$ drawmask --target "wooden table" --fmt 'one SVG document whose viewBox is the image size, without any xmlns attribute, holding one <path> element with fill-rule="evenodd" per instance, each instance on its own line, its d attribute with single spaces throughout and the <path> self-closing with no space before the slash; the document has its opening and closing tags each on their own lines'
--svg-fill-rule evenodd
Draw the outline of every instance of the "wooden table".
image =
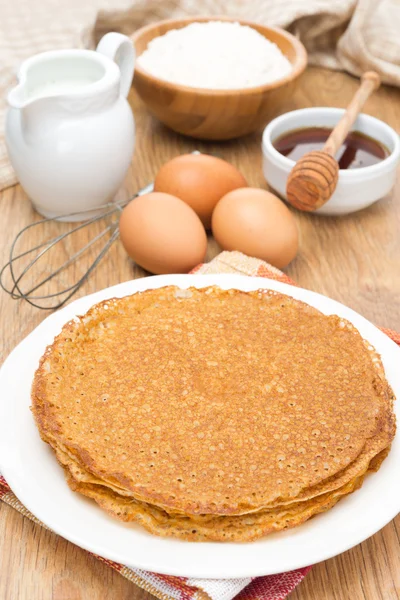
<svg viewBox="0 0 400 600">
<path fill-rule="evenodd" d="M 325 218 L 296 213 L 301 236 L 300 252 L 296 260 L 287 268 L 287 273 L 302 286 L 323 293 L 348 305 L 376 324 L 400 330 L 400 187 L 399 183 L 393 194 L 376 205 L 358 214 L 340 218 Z M 6 600 L 129 600 L 150 600 L 150 596 L 82 550 L 29 521 L 11 508 L 0 502 L 0 598 Z M 303 582 L 291 595 L 291 600 L 400 600 L 400 516 L 372 538 L 340 556 L 315 566 Z M 209 145 L 185 139 L 171 132 L 153 120 L 132 93 L 131 97 L 136 117 L 138 133 L 135 158 L 120 197 L 124 197 L 152 180 L 157 168 L 168 158 L 195 148 L 218 153 L 241 169 L 251 185 L 265 187 L 261 169 L 260 134 L 233 142 Z M 310 68 L 303 77 L 295 95 L 281 111 L 314 105 L 345 106 L 357 86 L 356 80 L 344 74 Z M 0 293 L 1 350 L 2 358 L 48 314 L 11 299 L 5 293 Z M 0 218 L 1 263 L 5 262 L 6 252 L 17 231 L 36 217 L 21 187 L 14 187 L 0 194 Z M 111 251 L 81 290 L 79 296 L 145 274 L 132 264 L 119 244 L 115 244 Z M 400 90 L 384 87 L 368 102 L 365 111 L 388 122 L 391 126 L 400 130 Z M 217 245 L 210 239 L 208 255 L 209 260 L 218 253 Z M 59 252 L 69 252 L 68 246 L 61 248 Z"/>
</svg>

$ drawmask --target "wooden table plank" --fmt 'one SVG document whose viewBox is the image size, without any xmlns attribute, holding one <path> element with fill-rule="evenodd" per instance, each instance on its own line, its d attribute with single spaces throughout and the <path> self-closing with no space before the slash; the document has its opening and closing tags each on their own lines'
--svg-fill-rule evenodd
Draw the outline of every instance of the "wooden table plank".
<svg viewBox="0 0 400 600">
<path fill-rule="evenodd" d="M 400 183 L 392 195 L 365 211 L 342 218 L 325 218 L 296 213 L 301 239 L 299 255 L 286 272 L 302 286 L 321 292 L 350 306 L 378 325 L 400 329 Z M 98 600 L 119 599 L 150 600 L 150 596 L 80 549 L 29 521 L 8 506 L 0 503 L 0 597 L 9 600 Z M 400 600 L 400 520 L 399 516 L 380 532 L 362 544 L 340 556 L 315 566 L 303 582 L 291 595 L 292 600 Z M 128 198 L 135 190 L 152 180 L 157 169 L 165 160 L 178 154 L 195 149 L 217 153 L 239 167 L 252 186 L 266 187 L 261 170 L 260 133 L 234 142 L 208 144 L 187 139 L 171 132 L 153 120 L 132 92 L 131 97 L 136 117 L 138 134 L 136 151 L 130 172 L 119 195 L 120 199 Z M 282 108 L 282 112 L 305 106 L 345 106 L 357 86 L 356 80 L 344 74 L 311 68 L 303 77 L 296 93 Z M 1 353 L 2 358 L 48 314 L 10 299 L 6 294 L 0 293 Z M 20 228 L 34 220 L 35 215 L 22 189 L 18 186 L 0 193 L 0 215 L 1 265 L 5 259 L 10 242 Z M 144 271 L 131 263 L 117 242 L 77 297 L 116 283 L 145 275 Z M 400 131 L 399 90 L 383 86 L 368 102 L 364 111 L 383 119 Z M 217 244 L 210 238 L 207 258 L 211 258 L 218 253 Z M 83 264 L 74 268 L 65 280 L 69 281 L 83 271 Z M 59 252 L 67 254 L 75 244 L 67 242 Z"/>
</svg>

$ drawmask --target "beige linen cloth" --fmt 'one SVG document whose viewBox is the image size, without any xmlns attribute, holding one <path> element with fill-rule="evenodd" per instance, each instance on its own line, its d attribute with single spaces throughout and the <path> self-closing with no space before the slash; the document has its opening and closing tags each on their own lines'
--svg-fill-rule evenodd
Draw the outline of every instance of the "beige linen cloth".
<svg viewBox="0 0 400 600">
<path fill-rule="evenodd" d="M 308 50 L 310 63 L 336 69 L 342 69 L 356 75 L 367 69 L 375 69 L 380 73 L 384 82 L 400 86 L 400 0 L 61 0 L 0 0 L 0 190 L 17 183 L 16 176 L 8 160 L 4 139 L 4 121 L 7 91 L 14 85 L 16 72 L 20 63 L 33 54 L 52 49 L 79 47 L 94 47 L 101 36 L 110 30 L 119 31 L 128 35 L 145 24 L 167 18 L 205 14 L 234 16 L 288 29 L 302 40 Z"/>
</svg>

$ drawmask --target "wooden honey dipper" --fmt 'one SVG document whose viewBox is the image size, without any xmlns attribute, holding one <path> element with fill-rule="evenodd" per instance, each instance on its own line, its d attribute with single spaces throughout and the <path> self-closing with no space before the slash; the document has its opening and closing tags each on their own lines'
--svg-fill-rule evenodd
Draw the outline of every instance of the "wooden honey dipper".
<svg viewBox="0 0 400 600">
<path fill-rule="evenodd" d="M 361 84 L 356 92 L 342 117 L 330 134 L 322 150 L 312 151 L 300 158 L 291 171 L 288 178 L 286 189 L 287 201 L 296 208 L 303 211 L 313 211 L 319 208 L 329 200 L 335 190 L 338 181 L 339 171 L 339 165 L 334 157 L 345 139 L 368 98 L 380 85 L 380 78 L 377 72 L 368 71 L 361 77 Z"/>
</svg>

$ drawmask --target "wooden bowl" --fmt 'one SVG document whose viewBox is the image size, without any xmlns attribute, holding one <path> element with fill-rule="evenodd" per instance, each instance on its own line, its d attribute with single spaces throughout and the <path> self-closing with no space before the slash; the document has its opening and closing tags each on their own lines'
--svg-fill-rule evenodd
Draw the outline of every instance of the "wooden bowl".
<svg viewBox="0 0 400 600">
<path fill-rule="evenodd" d="M 219 140 L 226 140 L 242 136 L 263 127 L 270 119 L 278 113 L 282 104 L 293 92 L 299 76 L 305 69 L 307 62 L 307 53 L 302 43 L 286 31 L 251 22 L 223 17 L 195 17 L 191 18 L 165 20 L 139 29 L 132 37 L 138 57 L 146 48 L 148 44 L 153 38 L 163 35 L 169 30 L 182 28 L 193 22 L 222 21 L 236 22 L 250 26 L 277 45 L 294 67 L 288 76 L 278 81 L 251 88 L 231 90 L 204 89 L 185 86 L 165 81 L 151 75 L 139 66 L 135 67 L 134 87 L 150 112 L 166 125 L 175 131 L 198 139 Z"/>
</svg>

